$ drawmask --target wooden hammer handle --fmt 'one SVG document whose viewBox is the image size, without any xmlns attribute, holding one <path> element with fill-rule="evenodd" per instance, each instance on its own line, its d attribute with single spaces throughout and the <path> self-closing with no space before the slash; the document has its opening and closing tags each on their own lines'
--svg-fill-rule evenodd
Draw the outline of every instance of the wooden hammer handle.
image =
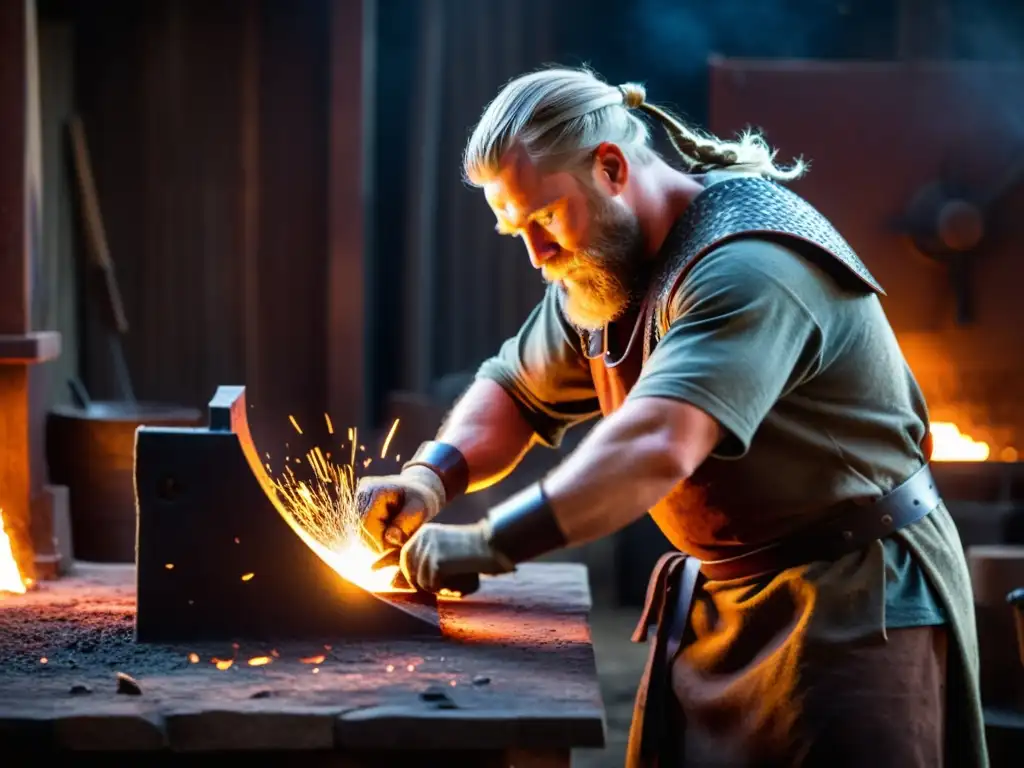
<svg viewBox="0 0 1024 768">
<path fill-rule="evenodd" d="M 71 117 L 68 125 L 74 167 L 85 232 L 91 264 L 103 272 L 104 284 L 114 327 L 121 334 L 126 333 L 129 328 L 122 298 L 116 278 L 101 214 L 89 152 L 81 119 L 77 115 Z"/>
</svg>

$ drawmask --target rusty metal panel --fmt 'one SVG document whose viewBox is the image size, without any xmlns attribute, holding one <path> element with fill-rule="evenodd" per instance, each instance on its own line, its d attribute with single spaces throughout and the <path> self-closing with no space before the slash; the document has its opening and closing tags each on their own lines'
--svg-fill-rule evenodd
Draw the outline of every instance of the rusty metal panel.
<svg viewBox="0 0 1024 768">
<path fill-rule="evenodd" d="M 1024 358 L 1019 339 L 1024 313 L 1020 294 L 1024 279 L 1024 178 L 991 212 L 984 242 L 969 258 L 969 286 L 976 306 L 972 323 L 959 325 L 948 267 L 921 254 L 901 231 L 901 221 L 912 199 L 927 185 L 942 177 L 960 182 L 970 194 L 984 195 L 1005 177 L 1009 166 L 1024 159 L 1024 112 L 1008 94 L 1024 93 L 1024 67 L 989 64 L 713 60 L 711 64 L 710 130 L 725 138 L 749 126 L 763 129 L 782 163 L 799 154 L 813 162 L 809 175 L 791 185 L 833 221 L 890 295 L 883 302 L 909 362 L 923 388 L 935 420 L 955 421 L 973 436 L 993 444 L 993 456 L 1024 443 L 1024 405 L 1018 395 L 1024 385 Z"/>
</svg>

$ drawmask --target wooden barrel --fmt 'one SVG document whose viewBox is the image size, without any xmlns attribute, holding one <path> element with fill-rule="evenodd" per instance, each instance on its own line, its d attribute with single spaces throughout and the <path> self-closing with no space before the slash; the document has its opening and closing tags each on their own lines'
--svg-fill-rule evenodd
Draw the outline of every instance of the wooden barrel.
<svg viewBox="0 0 1024 768">
<path fill-rule="evenodd" d="M 46 452 L 51 484 L 68 486 L 69 492 L 73 551 L 75 559 L 93 562 L 135 562 L 136 514 L 134 492 L 134 450 L 136 429 L 140 426 L 199 426 L 203 414 L 197 409 L 153 403 L 92 402 L 88 407 L 56 406 L 48 413 L 46 433 Z"/>
</svg>

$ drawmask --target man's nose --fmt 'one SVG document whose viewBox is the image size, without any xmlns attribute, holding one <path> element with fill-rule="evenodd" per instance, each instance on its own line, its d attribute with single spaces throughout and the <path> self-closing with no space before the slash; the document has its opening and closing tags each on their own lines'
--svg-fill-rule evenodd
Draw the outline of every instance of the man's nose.
<svg viewBox="0 0 1024 768">
<path fill-rule="evenodd" d="M 538 227 L 531 226 L 523 238 L 527 248 L 532 266 L 536 269 L 541 268 L 545 263 L 559 252 L 559 245 L 552 240 Z"/>
</svg>

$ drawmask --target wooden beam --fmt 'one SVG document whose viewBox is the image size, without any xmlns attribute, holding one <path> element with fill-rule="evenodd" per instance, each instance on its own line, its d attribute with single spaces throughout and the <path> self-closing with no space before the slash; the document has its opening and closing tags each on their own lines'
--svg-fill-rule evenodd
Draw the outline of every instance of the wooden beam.
<svg viewBox="0 0 1024 768">
<path fill-rule="evenodd" d="M 372 130 L 371 118 L 373 111 L 375 0 L 330 3 L 331 13 L 329 51 L 330 85 L 329 130 L 327 332 L 327 399 L 331 416 L 337 424 L 366 426 L 367 418 L 368 363 L 367 333 L 371 313 L 366 296 L 366 261 L 370 248 L 371 201 L 373 197 Z"/>
<path fill-rule="evenodd" d="M 60 336 L 55 333 L 32 333 L 32 262 L 41 256 L 41 148 L 40 144 L 38 58 L 36 39 L 35 0 L 13 0 L 0 4 L 0 123 L 4 126 L 5 140 L 0 147 L 0 447 L 0 507 L 3 511 L 5 529 L 11 539 L 13 553 L 23 577 L 36 578 L 31 515 L 33 493 L 43 483 L 41 419 L 33 418 L 32 405 L 41 402 L 38 390 L 44 380 L 41 376 L 30 376 L 29 365 L 59 356 Z"/>
</svg>

